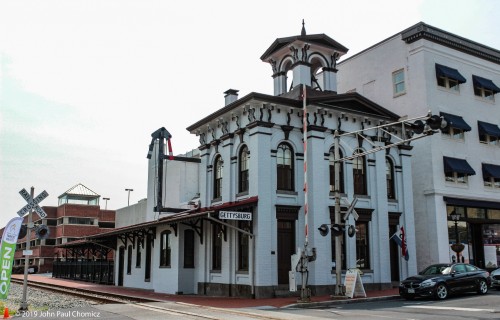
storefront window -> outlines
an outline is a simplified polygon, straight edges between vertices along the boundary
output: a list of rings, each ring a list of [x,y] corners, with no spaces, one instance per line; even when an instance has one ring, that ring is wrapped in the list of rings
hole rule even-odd
[[[473,219],[486,219],[486,209],[482,208],[467,208],[467,217]]]
[[[489,209],[488,212],[488,217],[489,219],[493,219],[500,220],[500,210],[496,209]]]
[[[483,227],[483,234],[484,254],[485,260],[484,258],[486,268],[497,268],[500,264],[500,235],[499,237],[500,231],[500,224],[484,224]]]

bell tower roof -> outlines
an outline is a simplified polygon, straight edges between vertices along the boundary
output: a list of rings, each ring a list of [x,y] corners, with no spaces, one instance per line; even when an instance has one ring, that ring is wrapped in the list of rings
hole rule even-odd
[[[348,49],[341,44],[336,41],[328,36],[324,34],[317,34],[307,35],[306,33],[304,21],[303,20],[301,34],[299,35],[282,38],[277,38],[265,52],[260,58],[263,62],[276,55],[282,55],[278,52],[284,49],[287,51],[289,46],[297,42],[302,43],[307,43],[311,45],[316,45],[325,49],[329,51],[332,50],[337,52],[341,55],[347,53]]]

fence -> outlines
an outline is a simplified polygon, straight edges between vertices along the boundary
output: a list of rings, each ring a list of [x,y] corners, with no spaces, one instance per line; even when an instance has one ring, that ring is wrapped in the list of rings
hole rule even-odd
[[[114,284],[114,261],[99,261],[77,260],[72,261],[54,261],[52,277],[59,278],[84,281],[103,284]]]

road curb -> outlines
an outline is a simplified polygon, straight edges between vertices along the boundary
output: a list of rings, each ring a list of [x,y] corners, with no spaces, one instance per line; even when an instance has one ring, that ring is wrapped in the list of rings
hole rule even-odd
[[[338,305],[358,303],[369,302],[381,301],[394,300],[398,300],[402,298],[398,295],[393,295],[389,296],[374,297],[366,298],[347,299],[343,300],[333,300],[316,302],[302,303],[298,303],[287,305],[280,308],[285,309],[290,309],[297,308],[295,309],[303,308],[301,309],[311,308],[315,308],[328,307]]]

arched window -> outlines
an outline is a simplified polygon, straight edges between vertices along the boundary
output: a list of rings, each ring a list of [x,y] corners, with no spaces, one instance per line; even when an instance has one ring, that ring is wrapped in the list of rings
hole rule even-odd
[[[331,148],[329,154],[329,166],[330,188],[330,192],[334,192],[335,190],[335,171],[334,152],[334,148]],[[340,184],[339,192],[341,193],[345,193],[344,184],[344,168],[343,170],[344,165],[343,162],[340,162],[339,180]],[[342,151],[340,149],[339,152],[339,158],[343,157]]]
[[[352,160],[353,169],[354,189],[354,194],[363,195],[367,195],[366,178],[366,165],[365,156],[359,156]],[[359,149],[354,152],[354,155],[364,152]]]
[[[241,148],[239,155],[239,185],[238,192],[247,192],[249,189],[249,154],[247,146],[245,146]]]
[[[293,162],[294,164],[293,153],[292,148],[286,143],[281,143],[277,149],[277,189],[280,190],[290,191],[294,191],[294,169]]]
[[[221,198],[222,194],[222,177],[223,179],[222,171],[222,167],[223,163],[221,155],[217,155],[214,162],[214,196],[213,194],[214,199]]]
[[[171,265],[171,253],[170,240],[170,236],[171,232],[169,231],[163,231],[160,236],[160,267],[170,267]]]
[[[386,170],[387,190],[387,195],[388,199],[395,199],[395,189],[394,170],[394,166],[392,160],[388,157],[386,157]]]

